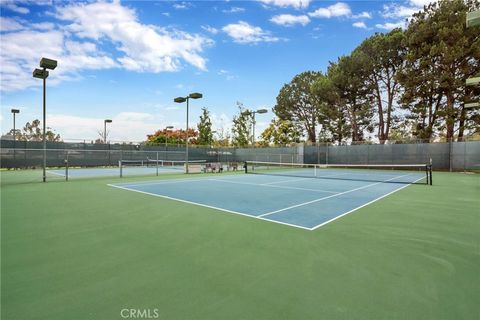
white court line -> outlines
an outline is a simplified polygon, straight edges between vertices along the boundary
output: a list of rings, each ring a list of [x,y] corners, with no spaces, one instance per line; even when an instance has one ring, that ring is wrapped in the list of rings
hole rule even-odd
[[[314,203],[345,194],[346,194],[363,189],[376,185],[386,182],[391,181],[391,180],[403,177],[410,175],[408,174],[406,175],[398,176],[390,179],[360,187],[332,195],[306,202],[295,205],[281,209],[273,211],[261,215],[258,217],[262,217],[281,212],[294,208],[307,205],[313,203]]]
[[[266,187],[272,188],[289,189],[305,191],[308,191],[337,194],[338,192],[324,190],[318,189],[313,189],[296,187],[282,186],[270,185],[264,184],[260,184],[244,182],[239,182],[227,180],[217,179],[209,179],[210,181],[214,181],[230,183],[235,184],[248,185]],[[301,179],[304,180],[304,179],[305,178]]]
[[[46,172],[50,174],[58,175],[64,177],[65,177],[65,174],[63,173],[64,174],[55,172],[48,170],[47,170]]]
[[[203,204],[186,200],[176,198],[158,194],[128,188],[117,185],[111,184],[107,184],[108,186],[124,190],[136,192],[152,196],[163,198],[180,202],[195,205],[204,207],[221,211],[235,214],[260,220],[277,223],[294,227],[307,230],[311,230],[310,228],[278,221],[273,220],[256,216],[249,214],[231,210]]]
[[[381,199],[394,193],[407,187],[411,185],[412,184],[406,184],[406,185],[392,191],[373,200],[369,202],[355,208],[351,210],[333,218],[318,225],[311,228],[310,229],[310,230],[314,230],[329,223],[355,211],[360,209]],[[415,183],[418,181],[423,179],[423,177],[414,181],[413,183]]]
[[[205,178],[195,179],[185,179],[165,180],[159,181],[145,182],[141,182],[137,183],[133,182],[127,183],[129,182],[115,184],[115,186],[137,186],[166,184],[170,184],[186,182],[189,182],[206,181],[210,179],[206,177]],[[112,186],[114,186],[113,183]]]
[[[305,181],[306,178],[311,178],[307,176],[302,178],[296,179],[283,180],[279,181],[266,183],[262,183],[261,185],[265,185],[265,186],[274,184],[278,184],[292,182],[301,181]]]

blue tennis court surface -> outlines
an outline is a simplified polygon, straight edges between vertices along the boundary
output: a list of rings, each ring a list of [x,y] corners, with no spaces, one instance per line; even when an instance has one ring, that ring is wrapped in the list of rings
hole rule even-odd
[[[403,188],[423,178],[422,173],[397,173],[393,172],[379,176],[367,182],[363,176],[356,180],[352,177],[341,179],[332,179],[336,176],[342,175],[346,172],[331,172],[331,179],[289,177],[278,175],[258,175],[252,174],[220,176],[220,174],[190,179],[112,184],[110,186],[126,190],[179,201],[216,209],[226,212],[242,215],[305,229],[312,230]]]

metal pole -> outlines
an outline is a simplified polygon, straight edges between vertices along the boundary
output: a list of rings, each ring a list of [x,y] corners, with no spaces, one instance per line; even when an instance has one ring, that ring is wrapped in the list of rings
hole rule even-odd
[[[189,172],[188,163],[189,157],[188,150],[189,152],[188,145],[188,132],[189,122],[188,124],[189,118],[189,97],[187,97],[187,106],[186,125],[186,147],[185,164],[185,168],[187,175]]]
[[[69,171],[68,173],[69,166],[68,151],[66,151],[65,167],[65,173],[66,181],[68,181],[68,177]]]
[[[13,113],[13,148],[14,166],[14,170],[16,170],[16,137],[16,132],[15,117],[15,113]]]
[[[255,110],[253,113],[253,130],[252,143],[254,149],[255,147],[255,123],[256,125],[255,120],[255,112],[256,114]]]
[[[46,77],[44,77],[43,80],[43,182],[46,182]],[[46,73],[46,68],[43,68],[44,74]]]
[[[453,170],[452,156],[453,142],[452,143],[453,139],[454,138],[450,138],[449,143],[449,172],[452,172]]]
[[[104,121],[104,144],[106,144],[106,121]]]

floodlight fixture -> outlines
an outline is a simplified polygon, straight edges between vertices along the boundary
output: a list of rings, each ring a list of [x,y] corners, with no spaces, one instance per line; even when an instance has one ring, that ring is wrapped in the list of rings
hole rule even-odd
[[[465,109],[471,109],[478,108],[480,107],[480,103],[478,102],[473,102],[471,103],[466,103],[464,106]]]
[[[204,96],[200,93],[190,93],[188,97],[192,99],[198,99],[203,97]]]
[[[43,69],[47,69],[54,70],[57,66],[57,61],[52,59],[44,58],[42,58],[40,62],[40,67],[45,68]]]
[[[182,103],[188,100],[186,99],[188,98],[182,97],[178,97],[174,99],[174,102],[178,103]]]
[[[16,114],[17,114],[21,111],[18,109],[11,109],[11,113]]]
[[[256,113],[263,114],[268,112],[268,110],[266,109],[260,109],[256,111]]]
[[[469,77],[466,81],[466,85],[468,86],[472,86],[479,85],[480,83],[480,75],[470,78]]]
[[[49,72],[47,70],[41,69],[36,68],[33,72],[33,77],[35,78],[44,79],[48,78],[49,74]]]
[[[478,11],[468,12],[467,11],[466,20],[466,24],[467,28],[471,27],[478,26],[480,25],[480,10],[476,10]]]
[[[169,130],[174,128],[174,126],[167,126],[166,125],[165,130]]]

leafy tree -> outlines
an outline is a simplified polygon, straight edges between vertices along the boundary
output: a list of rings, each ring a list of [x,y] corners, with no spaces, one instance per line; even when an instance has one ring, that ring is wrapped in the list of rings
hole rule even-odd
[[[455,127],[460,128],[465,122],[466,114],[463,103],[466,99],[465,80],[476,73],[480,67],[480,45],[478,28],[466,28],[465,21],[466,12],[478,9],[480,5],[478,0],[442,0],[424,7],[424,10],[414,15],[405,34],[405,45],[407,49],[405,66],[397,78],[404,87],[404,92],[402,96],[403,108],[409,111],[409,117],[417,122],[415,135],[421,138],[431,139],[435,130],[446,131],[446,139],[450,140],[454,138]]]
[[[312,91],[312,87],[320,76],[322,76],[322,72],[307,71],[295,76],[290,83],[284,85],[277,96],[277,101],[273,110],[279,119],[291,121],[295,123],[302,123],[307,134],[308,139],[311,143],[316,141],[316,127],[318,123],[318,119],[321,117],[318,98]]]
[[[197,125],[198,132],[198,136],[197,143],[200,145],[211,145],[213,141],[212,123],[210,117],[209,112],[207,108],[202,108],[202,114],[200,117],[200,121]]]
[[[277,119],[273,118],[269,126],[261,133],[262,140],[258,143],[262,146],[277,145],[285,145],[291,143],[299,143],[302,136],[302,129],[300,123],[294,123],[288,120]]]
[[[151,135],[147,135],[147,144],[151,145],[160,144],[185,144],[186,132],[184,129],[173,130],[163,129],[164,130],[159,130],[155,132],[155,133]],[[197,144],[198,132],[190,127],[188,133],[189,140],[189,144]]]
[[[31,122],[27,122],[21,131],[17,129],[16,139],[20,140],[33,141],[43,141],[43,133],[40,120],[36,119]],[[61,136],[53,131],[48,126],[46,129],[46,141],[61,141]]]
[[[249,142],[250,144],[252,134],[251,129],[251,125],[253,120],[252,113],[248,112],[243,106],[243,104],[236,102],[239,109],[239,114],[233,117],[233,121],[232,134],[232,143],[234,146],[243,147],[248,146]]]
[[[353,51],[352,55],[340,57],[336,63],[331,63],[328,69],[328,76],[336,88],[339,96],[339,106],[337,109],[341,116],[345,116],[351,131],[352,142],[365,141],[364,135],[365,131],[373,132],[373,111],[371,107],[372,101],[372,97],[368,94],[373,91],[371,85],[368,80],[368,73],[362,68],[365,64],[365,55]]]
[[[379,122],[375,124],[377,131],[377,136],[382,144],[389,139],[389,134],[390,130],[396,121],[398,121],[398,117],[394,117],[394,105],[399,96],[400,86],[396,78],[396,73],[402,68],[404,57],[404,32],[400,29],[395,29],[386,34],[378,33],[363,41],[361,45],[353,51],[359,55],[363,55],[361,60],[362,64],[362,73],[364,73],[368,88],[373,91],[368,93],[373,99],[376,111],[376,117]]]

